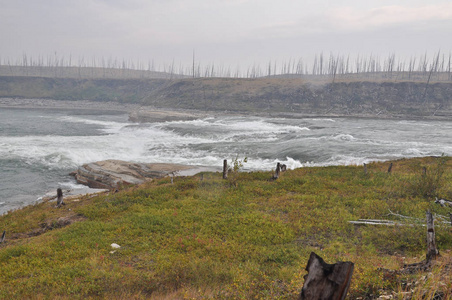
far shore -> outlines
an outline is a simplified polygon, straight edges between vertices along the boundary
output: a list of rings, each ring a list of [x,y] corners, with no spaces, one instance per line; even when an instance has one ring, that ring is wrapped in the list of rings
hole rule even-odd
[[[235,111],[204,111],[193,109],[160,108],[131,103],[124,103],[109,101],[77,100],[72,101],[66,100],[42,99],[4,98],[0,98],[0,108],[19,109],[44,109],[67,110],[84,110],[94,112],[99,111],[115,113],[127,113],[130,117],[132,113],[140,112],[144,114],[150,113],[151,117],[155,117],[157,122],[162,120],[173,121],[178,119],[183,120],[202,118],[208,116],[222,115],[241,116],[247,115],[248,116],[295,119],[304,118],[351,118],[401,120],[429,120],[434,121],[451,120],[451,116],[447,115],[435,115],[421,116],[384,112],[380,112],[376,114],[350,114],[344,113],[300,112],[268,111],[253,112],[245,111],[241,112]],[[158,114],[152,115],[153,112]],[[145,121],[136,121],[139,122],[147,122]]]
[[[33,109],[65,109],[88,110],[97,110],[117,112],[124,112],[124,113],[133,111],[139,108],[141,106],[137,104],[124,104],[117,102],[110,102],[112,101],[105,102],[85,100],[79,100],[73,101],[65,100],[43,99],[33,99],[11,98],[0,98],[0,107],[4,108]]]

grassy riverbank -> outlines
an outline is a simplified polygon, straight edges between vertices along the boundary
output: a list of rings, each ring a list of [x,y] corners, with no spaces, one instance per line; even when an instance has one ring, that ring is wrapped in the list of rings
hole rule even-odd
[[[288,170],[277,181],[270,181],[272,172],[260,172],[232,174],[224,181],[219,173],[206,173],[190,177],[176,177],[173,184],[166,178],[118,192],[68,201],[65,207],[57,209],[54,202],[45,202],[0,216],[0,231],[7,230],[6,241],[0,245],[0,298],[60,298],[64,299],[85,298],[131,299],[136,298],[175,299],[202,299],[207,298],[230,299],[296,299],[303,284],[304,269],[312,250],[329,262],[351,261],[356,264],[348,297],[368,299],[395,291],[400,295],[408,290],[416,300],[424,294],[432,296],[438,291],[451,297],[452,237],[451,223],[440,225],[440,217],[436,218],[436,238],[441,257],[433,271],[401,276],[383,269],[398,270],[406,263],[419,262],[424,259],[426,251],[425,239],[426,231],[423,226],[355,226],[347,221],[362,219],[384,219],[404,223],[416,224],[418,219],[424,219],[426,210],[430,210],[438,216],[448,216],[452,209],[434,203],[434,195],[452,199],[452,159],[435,157],[395,161],[391,174],[387,173],[389,163],[373,163],[368,165],[366,175],[361,166],[342,166]],[[118,249],[111,248],[112,242],[121,245]],[[422,167],[427,167],[427,175],[422,175]],[[417,219],[400,218],[397,214]]]

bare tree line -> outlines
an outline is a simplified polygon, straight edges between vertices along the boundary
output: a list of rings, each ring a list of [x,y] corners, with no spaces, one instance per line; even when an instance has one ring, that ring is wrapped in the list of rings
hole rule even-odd
[[[91,58],[79,57],[75,59],[71,56],[67,57],[56,55],[33,57],[25,54],[15,60],[0,57],[0,76],[24,76],[84,78],[139,78],[143,79],[158,78],[172,79],[189,77],[198,78],[249,78],[272,77],[306,78],[331,81],[352,79],[357,78],[361,79],[399,81],[407,80],[412,81],[425,81],[429,83],[433,81],[452,81],[452,51],[447,54],[439,52],[431,56],[424,54],[418,57],[398,58],[394,53],[384,57],[376,55],[360,55],[353,57],[349,55],[316,54],[312,62],[307,62],[302,58],[279,62],[270,60],[267,65],[255,64],[242,68],[239,64],[235,67],[212,63],[203,64],[195,59],[194,52],[192,63],[188,66],[181,63],[176,64],[174,60],[168,64],[157,64],[152,60],[146,62],[111,58]]]

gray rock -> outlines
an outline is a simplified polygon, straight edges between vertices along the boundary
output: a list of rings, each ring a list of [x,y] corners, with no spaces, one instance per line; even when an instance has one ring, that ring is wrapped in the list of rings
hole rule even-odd
[[[199,169],[200,167],[175,164],[155,163],[150,164],[144,163],[135,163],[117,160],[106,160],[97,162],[86,164],[78,168],[78,170],[73,173],[78,183],[86,185],[91,188],[102,189],[117,189],[129,185],[140,184],[155,178],[161,178],[169,174],[181,171],[182,172]]]

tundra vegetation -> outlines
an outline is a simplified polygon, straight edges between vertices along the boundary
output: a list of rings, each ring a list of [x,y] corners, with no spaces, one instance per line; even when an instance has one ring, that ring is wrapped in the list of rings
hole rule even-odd
[[[387,174],[388,162],[368,163],[366,173],[361,166],[308,167],[285,171],[277,180],[270,180],[274,172],[239,172],[234,185],[223,179],[221,173],[207,173],[190,177],[165,178],[94,197],[85,196],[76,201],[66,199],[64,208],[56,208],[55,202],[43,202],[0,216],[0,230],[6,230],[6,239],[0,246],[0,299],[59,299],[90,298],[123,299],[296,299],[303,285],[304,270],[311,251],[317,252],[326,262],[353,261],[355,266],[348,297],[352,299],[370,299],[389,294],[396,299],[432,299],[440,295],[445,299],[452,298],[452,225],[445,218],[452,209],[434,203],[435,197],[452,198],[452,160],[445,156],[394,160],[391,174]],[[423,261],[426,253],[426,231],[423,220],[428,209],[435,217],[437,246],[441,255],[430,270],[409,273],[401,272],[403,265]],[[359,219],[382,219],[395,221],[398,226],[356,226],[348,222]]]

